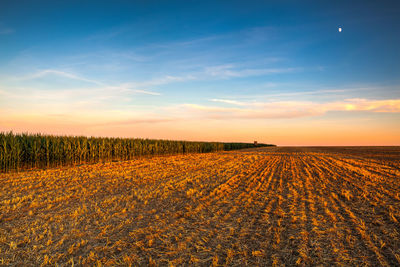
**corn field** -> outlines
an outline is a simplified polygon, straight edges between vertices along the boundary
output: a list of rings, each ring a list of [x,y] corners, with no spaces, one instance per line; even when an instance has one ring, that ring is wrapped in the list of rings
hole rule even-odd
[[[268,147],[263,148],[207,153],[178,154],[162,157],[142,157],[127,161],[86,164],[79,166],[22,172],[0,173],[0,266],[400,266],[400,147]]]
[[[11,132],[6,133],[2,132],[0,135],[0,170],[5,171],[32,168],[52,167],[59,166],[112,161],[127,160],[142,156],[152,155],[198,153],[202,153],[225,150],[229,150],[254,147],[253,143],[226,143],[159,140],[132,138],[109,138],[74,136],[59,136],[35,134],[15,134]],[[261,144],[257,146],[265,146]]]

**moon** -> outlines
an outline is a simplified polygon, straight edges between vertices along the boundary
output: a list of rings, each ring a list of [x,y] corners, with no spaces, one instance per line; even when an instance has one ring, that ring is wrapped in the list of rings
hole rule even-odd
[[[342,28],[340,26],[338,29],[339,32],[342,32]]]

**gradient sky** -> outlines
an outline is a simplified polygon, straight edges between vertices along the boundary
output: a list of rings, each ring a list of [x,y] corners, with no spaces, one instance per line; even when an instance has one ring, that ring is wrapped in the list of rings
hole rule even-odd
[[[110,1],[15,1],[1,0],[0,5],[0,131],[29,132],[82,135],[135,137],[187,140],[263,142],[281,145],[400,145],[400,1]]]

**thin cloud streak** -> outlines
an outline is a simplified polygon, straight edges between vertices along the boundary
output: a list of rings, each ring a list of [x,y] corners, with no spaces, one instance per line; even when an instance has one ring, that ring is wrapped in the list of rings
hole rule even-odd
[[[161,95],[161,93],[151,91],[145,90],[132,90],[132,92],[140,94],[152,95],[157,96]]]
[[[251,27],[244,29],[223,33],[206,35],[198,38],[194,38],[186,40],[173,41],[169,42],[161,43],[156,43],[148,44],[147,47],[154,47],[168,49],[179,49],[183,47],[187,47],[203,45],[209,45],[213,42],[224,41],[232,44],[232,40],[241,40],[240,45],[242,47],[245,40],[245,45],[264,42],[267,40],[274,38],[279,28],[268,26],[263,26],[261,27]],[[234,45],[237,46],[237,44]]]
[[[87,82],[99,85],[104,85],[104,83],[95,80],[87,79],[71,73],[52,69],[46,69],[27,76],[20,77],[14,78],[17,80],[22,80],[22,81],[26,80],[30,80],[44,77],[50,75],[54,75],[75,80]]]
[[[162,94],[153,91],[142,89],[136,89],[138,87],[155,84],[162,84],[169,80],[178,79],[171,76],[167,76],[164,80],[155,81],[152,83],[126,83],[114,86],[112,85],[107,85],[106,83],[95,80],[85,78],[75,74],[68,72],[52,69],[47,69],[32,74],[20,77],[15,77],[11,80],[18,81],[23,81],[32,80],[48,76],[49,75],[53,75],[74,80],[86,82],[98,85],[101,87],[90,89],[91,90],[79,88],[68,90],[61,90],[62,93],[69,94],[84,94],[89,92],[91,93],[96,92],[101,92],[113,90],[114,92],[118,91],[123,92],[129,92],[139,94],[144,94],[157,96]],[[59,94],[60,91],[49,92],[49,91],[36,90],[33,88],[30,90],[34,92],[44,93],[43,98],[51,98],[52,93]],[[15,94],[10,94],[17,98],[19,96]],[[47,95],[50,94],[50,96]]]
[[[210,101],[214,102],[218,102],[228,104],[241,106],[245,106],[247,105],[246,103],[234,100],[222,99],[210,99]]]
[[[190,75],[178,76],[166,75],[161,77],[148,80],[149,81],[133,82],[124,83],[120,86],[128,88],[133,87],[151,87],[155,86],[164,85],[172,83],[183,82],[198,79],[194,76]]]
[[[303,70],[300,68],[255,68],[241,69],[235,68],[235,66],[231,64],[223,65],[208,67],[205,68],[205,74],[212,77],[225,78],[239,78],[255,76],[286,73]]]

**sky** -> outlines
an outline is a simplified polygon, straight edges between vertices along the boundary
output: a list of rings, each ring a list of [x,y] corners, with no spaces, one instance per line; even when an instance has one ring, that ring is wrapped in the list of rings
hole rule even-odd
[[[400,145],[400,1],[150,1],[43,1],[1,0],[0,5],[0,131],[73,135],[154,138],[160,139],[239,142],[260,142],[284,145]]]

